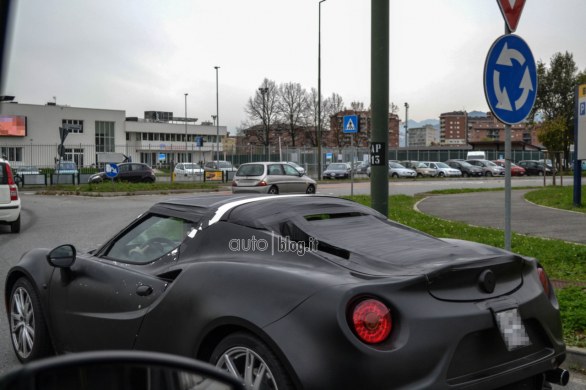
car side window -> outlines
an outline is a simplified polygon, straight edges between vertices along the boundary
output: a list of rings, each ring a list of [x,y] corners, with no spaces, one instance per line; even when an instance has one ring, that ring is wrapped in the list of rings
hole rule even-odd
[[[178,247],[192,229],[192,222],[178,218],[158,215],[153,215],[148,216],[118,238],[105,253],[104,256],[109,259],[124,262],[139,264],[146,264],[154,261],[164,255],[169,253]]]
[[[296,169],[289,165],[284,164],[283,167],[284,170],[286,175],[297,176],[299,176],[299,172]]]
[[[283,175],[283,173],[282,168],[280,164],[272,164],[268,166],[268,175]]]

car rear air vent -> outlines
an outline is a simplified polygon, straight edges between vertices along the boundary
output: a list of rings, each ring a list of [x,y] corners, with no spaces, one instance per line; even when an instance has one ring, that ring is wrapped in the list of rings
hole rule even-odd
[[[295,224],[289,221],[287,221],[281,225],[281,235],[292,241],[304,243],[306,247],[311,247],[317,240],[317,247],[318,251],[322,251],[348,260],[351,256],[349,251],[327,243],[319,239],[319,237],[312,237]],[[318,214],[321,215],[331,215],[329,214]],[[358,213],[348,213],[351,214],[360,214]],[[341,215],[339,214],[331,214],[334,215]]]

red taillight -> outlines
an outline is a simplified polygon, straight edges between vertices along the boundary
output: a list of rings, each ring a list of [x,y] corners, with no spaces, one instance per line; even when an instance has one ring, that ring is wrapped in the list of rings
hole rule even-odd
[[[18,200],[18,192],[16,183],[15,183],[13,175],[10,166],[6,166],[7,176],[10,194],[10,198],[12,202]]]
[[[550,294],[550,283],[546,273],[544,269],[538,266],[537,270],[539,278],[545,293],[548,297]]]
[[[262,180],[256,185],[259,186],[267,186],[267,183],[263,180]]]
[[[373,299],[368,299],[362,301],[355,305],[352,314],[352,323],[357,336],[366,343],[371,344],[377,344],[382,342],[388,338],[392,328],[392,320],[389,308],[380,301]]]

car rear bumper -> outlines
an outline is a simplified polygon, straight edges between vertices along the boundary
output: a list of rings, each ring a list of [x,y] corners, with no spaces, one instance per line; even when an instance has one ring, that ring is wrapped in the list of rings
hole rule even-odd
[[[0,204],[0,222],[8,223],[13,222],[17,220],[20,214],[21,207],[20,200],[7,204]]]

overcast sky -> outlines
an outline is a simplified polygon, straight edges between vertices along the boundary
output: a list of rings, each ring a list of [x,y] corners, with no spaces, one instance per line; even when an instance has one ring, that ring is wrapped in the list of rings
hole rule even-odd
[[[308,90],[317,88],[318,40],[318,0],[17,0],[3,95],[14,95],[20,103],[43,104],[56,98],[57,104],[81,107],[125,110],[127,116],[143,117],[144,111],[172,111],[175,116],[184,116],[187,92],[187,116],[209,121],[216,112],[216,72],[213,66],[219,66],[219,122],[233,132],[246,119],[244,108],[265,77],[279,83],[296,82]],[[390,100],[400,107],[399,116],[404,119],[404,102],[410,103],[409,118],[419,120],[438,118],[442,112],[457,110],[488,111],[483,88],[484,61],[491,45],[504,31],[504,21],[496,0],[390,0]],[[353,100],[370,105],[370,0],[327,0],[321,4],[322,96],[339,93],[348,107]],[[527,0],[517,31],[530,47],[536,60],[546,62],[557,52],[571,52],[580,71],[586,69],[586,0]]]

